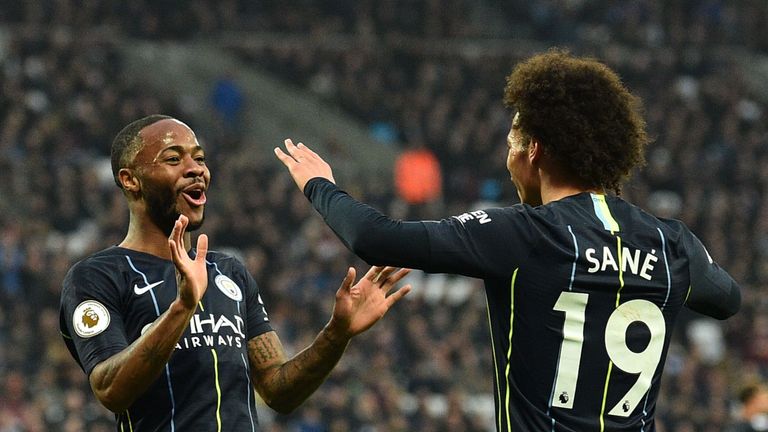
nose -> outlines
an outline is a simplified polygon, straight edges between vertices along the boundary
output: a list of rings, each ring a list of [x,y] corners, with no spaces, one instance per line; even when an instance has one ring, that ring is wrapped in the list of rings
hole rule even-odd
[[[203,163],[197,162],[193,157],[187,156],[184,159],[184,177],[201,177],[204,175],[207,168],[204,162]]]

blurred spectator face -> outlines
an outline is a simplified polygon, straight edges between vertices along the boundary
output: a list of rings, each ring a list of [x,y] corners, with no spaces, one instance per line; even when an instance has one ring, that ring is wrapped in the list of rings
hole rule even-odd
[[[768,387],[761,385],[750,399],[745,402],[745,410],[749,416],[759,414],[768,414]]]
[[[144,144],[135,157],[135,166],[139,167],[137,173],[138,187],[146,206],[146,210],[152,221],[166,233],[170,234],[173,224],[181,213],[189,218],[188,230],[198,229],[203,223],[206,199],[205,192],[208,187],[211,175],[205,163],[205,155],[191,129],[177,120],[165,119],[145,127],[140,133]]]

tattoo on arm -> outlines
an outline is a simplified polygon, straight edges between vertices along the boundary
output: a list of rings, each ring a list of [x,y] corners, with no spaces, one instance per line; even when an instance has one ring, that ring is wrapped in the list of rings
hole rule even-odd
[[[332,341],[324,334],[319,335],[311,345],[293,357],[287,360],[279,339],[273,331],[250,339],[248,343],[251,372],[254,384],[259,393],[271,407],[281,412],[289,412],[307,399],[322,382],[339,359],[346,348],[346,342],[342,344],[337,344]]]
[[[279,358],[281,349],[276,346],[271,338],[263,337],[257,337],[249,340],[249,353],[251,354],[252,360],[257,360],[257,363],[267,363]]]
[[[139,354],[143,360],[150,364],[154,366],[156,365],[163,366],[168,360],[167,356],[163,355],[159,347],[155,346],[142,346]]]

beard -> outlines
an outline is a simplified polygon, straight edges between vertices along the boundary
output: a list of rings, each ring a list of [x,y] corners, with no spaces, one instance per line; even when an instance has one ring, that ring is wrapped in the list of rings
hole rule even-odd
[[[145,183],[144,188],[144,197],[147,207],[147,213],[154,224],[159,227],[166,236],[170,236],[175,223],[181,213],[178,207],[177,202],[180,194],[171,188],[157,188],[151,185]],[[187,232],[195,231],[201,227],[204,221],[204,215],[199,221],[195,222],[190,220],[186,229]]]

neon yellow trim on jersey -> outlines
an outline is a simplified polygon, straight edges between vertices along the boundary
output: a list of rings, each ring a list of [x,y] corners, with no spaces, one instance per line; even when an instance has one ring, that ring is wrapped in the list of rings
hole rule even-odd
[[[505,403],[505,407],[507,422],[507,431],[511,431],[510,409],[510,394],[509,375],[511,362],[513,327],[514,313],[514,291],[516,278],[519,268],[514,271],[511,282],[510,303],[510,325],[508,342],[509,346],[507,356],[507,363],[505,373],[506,386]]]
[[[619,284],[620,282],[619,289],[617,292],[616,303],[616,308],[619,308],[620,294],[624,286],[623,269],[623,260],[622,251],[621,240],[620,236],[617,236],[617,250],[618,262]]]
[[[606,403],[609,382],[613,364],[609,359],[609,365],[606,377],[604,388],[604,392],[602,401],[601,405],[600,422],[600,432],[604,432],[605,425],[604,422],[604,415]]]
[[[121,432],[125,432],[124,426],[126,421],[128,423],[130,432],[133,432],[132,425],[132,423],[130,419],[130,415],[128,410],[124,411],[126,418],[125,422],[121,418],[119,422]]]
[[[692,286],[690,284],[687,292],[683,304],[686,304],[690,294]]]
[[[612,215],[605,198],[605,195],[599,194],[592,194],[593,197],[597,199],[597,205],[600,211],[599,215],[601,220],[606,224],[606,229],[608,229],[612,234],[616,232],[621,231],[619,225]]]
[[[496,352],[493,334],[493,328],[491,322],[490,310],[487,297],[486,296],[487,314],[489,326],[489,330],[491,337],[491,341],[493,361],[494,365],[495,379],[497,398],[497,405],[501,408],[501,391],[499,378],[497,361],[496,356]],[[501,431],[501,417],[500,412],[497,416],[497,420],[498,430]]]
[[[198,304],[201,310],[202,311],[204,312],[205,310],[203,306],[201,299]]]
[[[617,236],[618,259],[619,279],[619,288],[617,292],[616,303],[616,308],[618,308],[620,303],[620,298],[621,292],[624,286],[622,253],[621,238]],[[609,382],[613,364],[610,359],[604,387],[604,392],[601,405],[600,422],[600,431],[604,432],[604,416]]]
[[[217,431],[221,432],[222,428],[220,411],[221,405],[221,391],[219,379],[218,366],[218,359],[217,354],[215,349],[211,349],[212,354],[214,359],[215,383],[217,395],[217,406],[216,411],[217,427]]]

